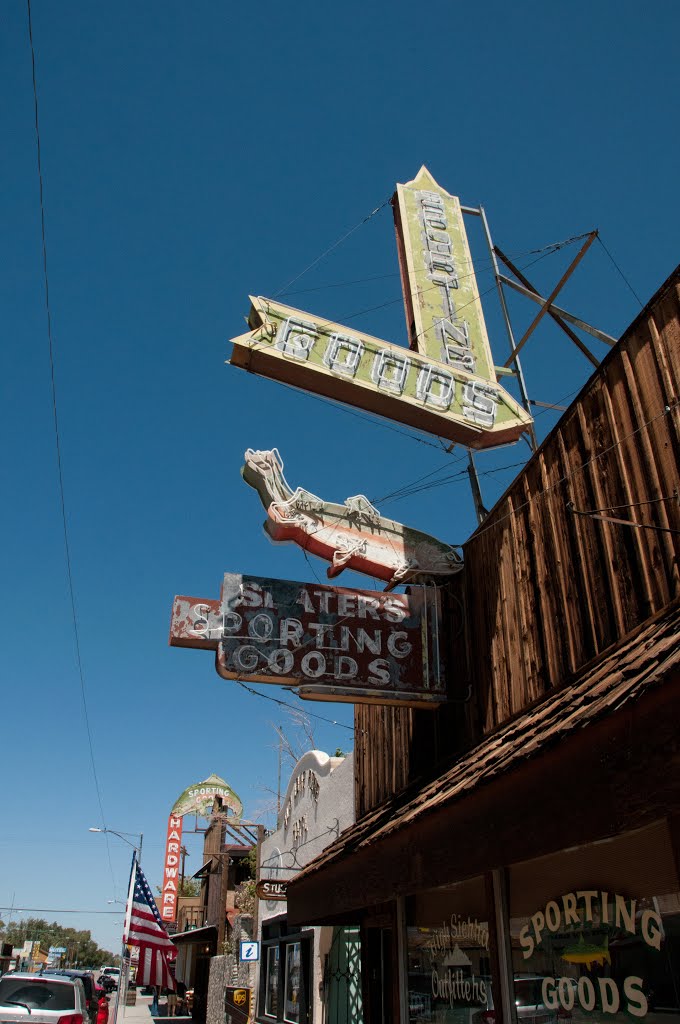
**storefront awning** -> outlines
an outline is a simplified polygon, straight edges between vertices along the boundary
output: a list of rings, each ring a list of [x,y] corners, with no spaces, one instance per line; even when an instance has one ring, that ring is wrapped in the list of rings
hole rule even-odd
[[[615,834],[625,827],[635,827],[660,817],[680,799],[680,755],[676,724],[680,708],[680,603],[676,603],[594,661],[569,684],[493,732],[435,780],[416,790],[411,788],[363,817],[289,883],[287,907],[291,923],[330,923],[404,893],[438,885],[570,845]]]
[[[172,941],[177,945],[197,944],[209,942],[212,940],[217,941],[218,934],[218,930],[216,926],[203,926],[203,927],[192,929],[172,935]]]

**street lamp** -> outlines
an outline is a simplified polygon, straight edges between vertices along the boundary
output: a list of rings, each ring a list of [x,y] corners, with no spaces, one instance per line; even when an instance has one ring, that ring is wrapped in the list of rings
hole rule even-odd
[[[107,833],[116,835],[135,849],[138,863],[141,863],[141,856],[143,840],[143,833],[139,833],[139,840],[138,844],[132,843],[128,837],[129,836],[136,837],[137,834],[127,833],[120,832],[109,828],[90,827],[88,831],[98,833]]]

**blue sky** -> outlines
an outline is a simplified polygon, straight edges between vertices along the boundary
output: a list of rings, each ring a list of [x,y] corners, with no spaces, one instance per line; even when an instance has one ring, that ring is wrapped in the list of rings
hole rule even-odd
[[[33,1],[54,351],[66,508],[81,651],[95,760],[106,825],[145,836],[144,866],[152,884],[160,880],[164,826],[171,803],[187,785],[217,771],[240,793],[249,816],[258,817],[277,776],[274,724],[287,724],[282,709],[216,677],[211,654],[166,646],[173,594],[217,597],[224,570],[304,580],[324,579],[324,565],[264,539],[259,499],[238,477],[245,448],[280,448],[289,480],[334,501],[363,492],[388,515],[459,544],[473,531],[474,515],[465,476],[396,502],[379,500],[435,469],[434,481],[461,471],[460,451],[446,456],[438,443],[226,367],[230,339],[243,331],[249,293],[273,295],[426,164],[440,183],[469,206],[484,203],[496,242],[525,266],[537,258],[530,251],[595,227],[639,296],[646,301],[678,263],[677,4],[485,2],[474,5],[346,0],[342,5],[117,0],[117,4]],[[2,632],[0,645],[4,826],[0,835],[0,904],[34,907],[111,910],[106,900],[123,897],[130,849],[114,838],[107,844],[87,827],[102,824],[91,767],[76,660],[58,487],[40,241],[40,218],[26,4],[4,0],[0,71],[4,149],[0,170],[3,366],[2,395]],[[390,209],[384,209],[292,286],[288,303],[398,343],[406,341]],[[561,303],[618,337],[640,306],[598,243],[564,291]],[[590,376],[590,365],[553,326],[544,324],[527,346],[522,360],[531,397],[544,402],[567,401]],[[528,453],[524,443],[478,458],[487,506],[502,494]],[[339,724],[313,720],[319,748],[352,747],[351,707],[302,703],[302,708]],[[120,931],[117,917],[68,915],[106,946],[117,949]],[[569,249],[536,262],[528,274],[548,291],[574,253]],[[492,292],[483,298],[496,362],[505,361],[507,349]],[[470,225],[482,293],[492,284],[481,240]],[[512,313],[520,331],[532,320],[536,307],[512,300]],[[536,418],[541,438],[557,419],[550,411]],[[340,584],[371,587],[373,582],[349,574]],[[201,866],[195,838],[189,866]],[[276,688],[259,690],[301,704]]]

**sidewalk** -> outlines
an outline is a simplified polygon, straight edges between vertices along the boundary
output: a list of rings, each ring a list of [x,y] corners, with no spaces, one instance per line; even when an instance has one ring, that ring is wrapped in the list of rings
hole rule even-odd
[[[137,993],[136,1005],[128,1006],[120,1005],[118,1011],[118,1023],[113,1018],[113,1009],[114,1001],[111,1000],[112,1007],[109,1020],[109,1024],[153,1024],[154,1019],[150,1013],[151,996],[143,996]]]
[[[135,1006],[119,1006],[118,1015],[118,1024],[154,1024],[154,1021],[167,1020],[167,1010],[164,997],[161,996],[158,1016],[152,1017],[150,1009],[152,997],[141,995],[138,990]],[[186,1022],[191,1021],[191,1016],[178,1016],[168,1019]],[[113,1008],[114,1002],[112,998],[109,1024],[117,1024],[113,1019]]]

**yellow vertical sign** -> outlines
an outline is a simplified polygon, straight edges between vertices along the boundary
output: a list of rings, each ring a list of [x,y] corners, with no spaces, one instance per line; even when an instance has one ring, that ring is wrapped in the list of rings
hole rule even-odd
[[[410,346],[422,354],[496,384],[496,377],[474,269],[459,199],[441,188],[424,165],[414,180],[397,186],[395,216]]]

